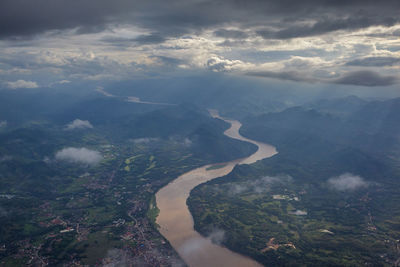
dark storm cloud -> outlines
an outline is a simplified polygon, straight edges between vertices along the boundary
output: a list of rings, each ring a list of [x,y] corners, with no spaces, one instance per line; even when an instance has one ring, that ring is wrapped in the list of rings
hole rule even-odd
[[[121,23],[126,24],[131,24],[155,31],[161,30],[169,36],[174,36],[188,32],[193,28],[200,27],[210,23],[216,23],[211,18],[210,22],[204,15],[208,12],[209,5],[197,4],[180,0],[163,1],[159,0],[144,1],[134,0],[116,0],[112,1],[104,0],[85,0],[79,1],[57,0],[2,0],[0,3],[0,37],[7,38],[18,36],[27,36],[41,33],[51,30],[77,29],[77,33],[84,33],[97,32],[101,31],[109,26]],[[144,36],[142,40],[147,41],[150,40]]]
[[[323,18],[319,21],[311,25],[303,26],[293,26],[291,25],[288,27],[278,31],[262,30],[256,31],[259,35],[266,39],[285,39],[301,37],[313,36],[331,32],[339,30],[354,30],[368,27],[372,25],[377,25],[392,26],[399,20],[391,17],[375,18],[371,18],[360,16],[355,18],[354,17],[335,19],[327,19]]]
[[[315,82],[316,80],[305,76],[304,73],[293,71],[271,72],[273,71],[262,71],[258,72],[248,72],[247,75],[250,76],[265,78],[271,78],[283,80],[297,81],[304,82]]]
[[[103,38],[102,41],[113,45],[120,46],[125,46],[131,44],[137,44],[141,45],[152,44],[156,44],[163,43],[167,39],[161,35],[156,33],[153,33],[151,34],[140,35],[134,38],[130,38],[108,37]]]
[[[104,29],[109,15],[116,12],[118,7],[113,5],[112,1],[101,1],[87,0],[83,1],[45,0],[37,0],[33,1],[25,0],[2,0],[0,3],[0,33],[1,37],[31,35],[50,30],[61,30],[79,27],[81,32],[98,31]]]
[[[398,83],[398,78],[391,76],[383,76],[375,72],[371,71],[355,71],[349,72],[345,74],[341,77],[333,80],[326,80],[311,78],[305,73],[294,71],[283,71],[279,72],[263,71],[258,72],[248,72],[247,75],[256,77],[267,78],[272,78],[276,79],[293,81],[304,82],[325,82],[337,84],[351,85],[372,87],[377,86],[389,86]]]
[[[375,72],[369,71],[353,71],[355,72],[350,72],[346,74],[342,77],[334,81],[334,83],[341,84],[352,85],[363,86],[367,86],[371,87],[376,86],[387,86],[395,84],[398,80],[396,77],[392,76],[383,76]]]
[[[391,66],[396,65],[400,63],[400,58],[392,57],[366,57],[368,58],[358,59],[354,60],[347,63],[346,64],[346,65],[351,66],[359,66],[374,67]]]
[[[197,32],[206,28],[219,28],[232,23],[242,28],[262,27],[272,27],[276,30],[261,30],[257,32],[265,38],[275,38],[282,39],[316,35],[338,30],[349,30],[362,28],[374,25],[384,25],[389,26],[399,22],[400,1],[394,0],[373,1],[369,0],[284,0],[280,1],[244,0],[172,0],[168,1],[154,0],[145,1],[133,0],[83,0],[79,1],[63,0],[1,0],[0,5],[0,38],[8,38],[18,36],[28,36],[51,30],[77,29],[77,33],[84,33],[101,31],[111,25],[122,24],[131,24],[147,29],[151,32],[162,33],[163,37],[181,36],[188,33]],[[245,38],[245,33],[229,31],[217,31],[216,35],[225,36],[229,38]],[[162,38],[157,39],[153,36],[143,37],[143,41],[154,42],[162,42]]]
[[[150,56],[150,58],[152,58],[156,59],[162,63],[163,65],[171,67],[175,67],[181,64],[184,64],[184,61],[179,59],[170,57],[162,56]]]

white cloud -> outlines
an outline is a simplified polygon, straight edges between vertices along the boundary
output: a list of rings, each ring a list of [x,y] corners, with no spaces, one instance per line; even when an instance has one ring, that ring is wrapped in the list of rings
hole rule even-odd
[[[159,138],[149,138],[145,137],[147,138],[140,138],[132,139],[131,141],[135,144],[147,144],[159,141]]]
[[[183,145],[186,147],[190,147],[193,143],[189,138],[185,138],[183,142]]]
[[[221,245],[222,243],[225,239],[225,231],[224,231],[220,229],[214,229],[208,236],[207,238],[211,240],[213,244]]]
[[[31,73],[32,77],[37,74],[50,73],[54,75],[54,84],[61,80],[108,80],[131,79],[134,72],[137,77],[150,72],[168,69],[170,71],[184,69],[201,70],[205,69],[216,72],[230,72],[236,74],[246,74],[250,72],[272,72],[277,74],[265,77],[286,80],[300,80],[304,82],[331,82],[338,75],[350,71],[359,70],[359,66],[347,66],[347,62],[368,57],[400,57],[400,52],[396,49],[391,51],[390,47],[400,47],[400,38],[383,38],[382,36],[393,36],[400,31],[400,25],[389,27],[371,27],[360,30],[328,33],[321,35],[279,40],[267,40],[256,34],[257,28],[249,27],[241,40],[228,40],[215,36],[215,31],[221,28],[210,28],[180,37],[167,39],[162,43],[147,44],[133,43],[129,41],[139,36],[150,35],[149,30],[123,25],[102,32],[76,35],[71,31],[61,35],[46,35],[42,39],[30,42],[25,46],[7,46],[7,53],[0,53],[1,60],[7,62],[0,72],[4,80],[12,80],[10,71],[17,71],[18,66],[26,66],[24,72]],[[387,66],[380,68],[369,66],[370,71],[378,72],[383,76],[398,76],[398,66]],[[305,77],[305,79],[296,79],[284,74],[295,70],[299,77]],[[161,57],[176,60],[173,64],[160,60]],[[233,32],[239,32],[240,28],[225,28]],[[108,42],[111,38],[119,42]],[[69,47],[68,51],[64,50],[65,44]]]
[[[328,185],[333,189],[340,191],[353,191],[358,189],[367,187],[370,184],[367,182],[361,177],[357,175],[354,175],[350,173],[345,173],[339,176],[328,178]]]
[[[208,69],[216,72],[219,71],[227,71],[236,70],[244,68],[245,69],[246,68],[246,64],[240,60],[229,60],[221,57],[215,56],[214,56],[207,60],[207,61],[206,65]]]
[[[76,119],[75,120],[68,124],[67,124],[66,128],[67,130],[80,129],[84,129],[93,128],[93,126],[88,120],[84,120]]]
[[[214,229],[207,237],[195,237],[188,240],[178,249],[180,252],[188,257],[191,255],[196,254],[200,251],[204,250],[205,248],[210,247],[211,243],[213,243],[219,245],[224,241],[225,236],[225,232],[222,230],[218,229]]]
[[[292,182],[293,178],[292,177],[288,175],[282,174],[283,175],[273,176],[266,176],[255,180],[249,181],[242,183],[236,183],[229,185],[229,187],[226,191],[233,195],[237,194],[241,194],[241,193],[250,191],[259,194],[266,192],[270,190],[271,185],[276,184],[287,184]]]
[[[6,127],[8,123],[7,121],[0,121],[0,128]]]
[[[293,212],[290,212],[290,214],[298,216],[306,216],[308,214],[307,211],[297,210]]]
[[[38,84],[36,82],[30,81],[20,80],[18,80],[14,82],[8,82],[6,83],[7,87],[11,89],[24,88],[38,88]]]
[[[62,80],[57,83],[62,84],[72,83],[70,82],[72,81],[67,80]]]
[[[101,161],[102,160],[102,156],[99,151],[92,150],[85,148],[80,148],[68,147],[70,148],[65,148],[61,150],[56,153],[55,157],[57,160],[69,162],[74,163],[78,163],[88,165],[95,165]]]

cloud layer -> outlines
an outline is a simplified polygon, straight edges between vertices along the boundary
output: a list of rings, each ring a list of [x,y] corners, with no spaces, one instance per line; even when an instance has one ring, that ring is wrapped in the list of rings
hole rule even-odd
[[[0,6],[0,32],[3,37],[29,35],[41,33],[50,30],[78,29],[78,33],[98,32],[111,25],[124,23],[141,27],[152,32],[151,36],[175,37],[208,28],[221,27],[227,24],[235,24],[240,28],[259,27],[257,33],[264,38],[284,39],[297,37],[312,36],[339,30],[353,30],[376,25],[391,26],[400,21],[398,14],[400,6],[399,2],[395,0],[372,1],[368,0],[355,0],[341,1],[319,0],[298,1],[292,0],[275,1],[249,0],[227,0],[223,1],[201,0],[173,0],[168,2],[159,0],[140,1],[116,0],[112,2],[105,0],[90,0],[75,2],[64,0],[38,0],[34,2],[27,0],[2,0]],[[217,30],[216,35],[232,38],[245,38],[247,34],[242,34],[238,31],[223,30]],[[152,41],[157,38],[143,38]]]
[[[397,82],[398,78],[394,76],[385,76],[381,75],[378,73],[370,71],[356,71],[354,72],[350,72],[346,74],[342,77],[333,82],[340,84],[356,85],[363,86],[370,86],[368,87],[377,86],[386,86],[395,84]]]
[[[38,0],[34,2],[26,0],[3,0],[0,5],[0,81],[8,88],[32,88],[46,84],[50,86],[57,85],[61,81],[100,81],[131,79],[133,73],[139,77],[161,75],[185,71],[200,71],[225,72],[262,78],[310,83],[322,83],[376,87],[391,86],[399,82],[400,48],[400,2],[396,0],[373,1],[369,0],[350,0],[346,1],[314,0],[301,1],[289,0],[278,1],[268,0],[228,0],[222,1],[200,0],[143,1],[135,0],[116,0],[112,2],[105,0],[68,1],[64,0]]]
[[[245,192],[253,192],[258,194],[262,193],[267,192],[269,191],[271,186],[275,184],[286,184],[290,183],[294,180],[291,176],[287,175],[280,175],[278,176],[268,176],[262,177],[258,179],[244,182],[245,183],[236,183],[229,185],[229,189],[225,190],[230,193],[228,194],[234,194],[232,195],[239,194]]]
[[[80,148],[68,147],[70,148],[65,148],[57,152],[56,152],[55,156],[56,160],[69,162],[72,163],[82,164],[87,165],[95,165],[99,163],[102,159],[103,158],[100,152],[93,150],[92,150],[85,148]]]
[[[194,237],[188,240],[178,249],[180,253],[184,254],[188,257],[193,254],[197,254],[200,250],[201,251],[210,246],[210,242],[214,244],[221,245],[224,240],[225,236],[225,231],[224,231],[220,229],[213,229],[208,235],[207,237]]]
[[[87,120],[84,120],[76,119],[70,123],[66,125],[66,129],[68,130],[79,129],[88,129],[93,128],[92,124]]]
[[[147,144],[157,142],[161,140],[158,138],[144,137],[146,138],[141,138],[131,139],[131,141],[135,144]]]
[[[354,175],[350,173],[344,173],[342,175],[328,179],[328,183],[327,181],[329,187],[335,190],[344,192],[345,191],[354,191],[359,189],[368,187],[369,183],[367,182],[361,177],[357,175]]]
[[[38,88],[38,84],[36,82],[30,81],[20,80],[19,80],[12,82],[8,82],[6,83],[7,87],[11,89],[26,88]]]

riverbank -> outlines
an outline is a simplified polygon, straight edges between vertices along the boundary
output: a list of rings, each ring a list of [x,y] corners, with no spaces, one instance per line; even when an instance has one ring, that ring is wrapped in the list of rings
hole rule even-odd
[[[156,197],[156,202],[160,212],[156,222],[160,226],[159,231],[171,244],[189,266],[261,266],[259,263],[247,257],[231,251],[212,242],[213,236],[204,237],[195,231],[193,219],[187,206],[186,201],[189,196],[191,190],[198,185],[219,177],[229,174],[237,164],[250,164],[258,160],[273,156],[277,153],[276,149],[272,146],[246,138],[240,135],[239,130],[241,126],[239,121],[225,119],[219,116],[216,111],[210,111],[210,114],[215,118],[224,120],[232,126],[223,133],[229,137],[254,144],[258,147],[257,151],[248,157],[223,163],[210,164],[190,171],[180,176],[172,182],[157,192]],[[215,169],[215,165],[224,165],[223,167]]]

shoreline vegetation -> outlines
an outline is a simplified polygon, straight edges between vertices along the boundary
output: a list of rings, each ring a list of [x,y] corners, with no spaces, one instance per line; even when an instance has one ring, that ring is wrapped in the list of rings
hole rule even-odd
[[[399,99],[373,104],[368,104],[359,112],[342,115],[338,120],[335,116],[304,108],[290,109],[280,113],[274,113],[246,119],[240,132],[253,139],[271,143],[279,147],[280,153],[274,157],[263,160],[251,165],[239,165],[229,174],[193,188],[187,203],[193,216],[196,230],[204,235],[217,228],[225,232],[225,237],[222,244],[232,250],[251,257],[268,266],[329,266],[358,266],[362,265],[381,266],[393,266],[400,260],[399,241],[400,231],[399,180],[400,174],[399,163],[395,148],[400,145],[391,135],[399,132],[396,113],[400,110]],[[379,123],[380,127],[374,135],[362,130]],[[372,112],[367,121],[364,115]],[[341,129],[341,133],[335,133],[336,129]]]
[[[85,265],[108,264],[121,264],[121,258],[132,264],[163,265],[183,264],[174,250],[159,233],[154,221],[158,211],[154,203],[154,193],[181,174],[199,166],[245,156],[253,152],[255,147],[225,137],[222,133],[229,124],[210,118],[203,110],[180,105],[160,108],[154,105],[147,111],[142,104],[128,103],[118,99],[106,97],[86,101],[74,107],[73,111],[58,112],[52,120],[45,116],[33,124],[26,124],[0,132],[0,144],[2,156],[0,162],[0,234],[0,265],[22,266],[28,263],[40,265],[70,265],[77,262]],[[65,125],[78,118],[92,127],[66,130]],[[64,157],[56,157],[58,151],[64,151]],[[57,124],[58,120],[66,123]]]

